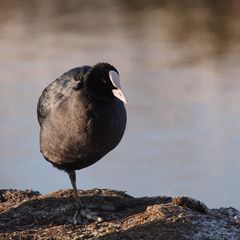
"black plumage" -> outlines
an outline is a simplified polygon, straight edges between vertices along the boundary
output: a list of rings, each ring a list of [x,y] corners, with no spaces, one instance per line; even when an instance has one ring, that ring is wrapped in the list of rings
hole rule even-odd
[[[50,162],[56,167],[66,171],[69,175],[74,191],[78,207],[82,205],[78,198],[75,181],[76,181],[75,171],[87,167],[99,160],[110,151],[118,145],[124,133],[127,119],[126,114],[126,110],[123,102],[127,102],[120,87],[119,74],[117,70],[111,65],[107,63],[99,63],[92,67],[85,66],[74,68],[65,73],[45,88],[39,99],[37,109],[38,120],[40,125],[40,148],[42,153],[46,160]]]

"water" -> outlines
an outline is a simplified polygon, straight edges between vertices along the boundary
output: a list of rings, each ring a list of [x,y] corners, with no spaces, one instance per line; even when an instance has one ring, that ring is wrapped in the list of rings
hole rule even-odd
[[[232,206],[240,209],[240,192],[238,185],[240,170],[240,84],[239,77],[240,23],[239,19],[240,5],[237,1],[213,1],[202,3],[194,3],[190,1],[149,1],[54,1],[0,1],[0,70],[1,74],[0,103],[0,164],[0,188],[36,189],[43,193],[71,187],[66,173],[57,170],[44,160],[39,151],[38,135],[39,129],[36,117],[36,104],[41,92],[46,85],[70,68],[87,64],[92,65],[100,61],[107,61],[117,67],[121,74],[122,84],[128,98],[128,123],[125,135],[120,145],[103,159],[90,167],[78,172],[78,185],[79,189],[100,188],[112,188],[126,191],[133,196],[156,195],[165,195],[172,196],[185,195],[194,197],[206,203],[209,207]]]

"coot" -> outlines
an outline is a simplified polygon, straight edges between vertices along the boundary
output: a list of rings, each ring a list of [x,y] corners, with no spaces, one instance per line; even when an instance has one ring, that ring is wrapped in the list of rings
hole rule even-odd
[[[76,184],[76,176],[75,171],[92,165],[117,146],[121,139],[124,133],[127,119],[126,112],[124,105],[127,101],[121,88],[119,74],[115,67],[107,63],[99,63],[93,66],[85,66],[74,68],[65,73],[54,81],[44,89],[39,99],[37,109],[37,114],[40,127],[40,150],[46,160],[53,164],[53,166],[68,173],[73,189],[77,207],[77,211],[73,218],[75,223],[82,221],[82,215],[88,216],[88,218],[97,219],[97,217],[94,213],[90,214],[82,210],[84,206],[79,199]]]

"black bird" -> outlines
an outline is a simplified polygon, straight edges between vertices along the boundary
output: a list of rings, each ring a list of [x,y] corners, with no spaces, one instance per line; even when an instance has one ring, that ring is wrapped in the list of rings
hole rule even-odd
[[[124,133],[127,119],[126,112],[124,105],[127,101],[121,89],[119,74],[116,68],[107,63],[98,63],[92,67],[90,66],[85,66],[74,68],[65,73],[54,81],[44,89],[39,99],[37,109],[37,114],[40,127],[40,150],[46,160],[53,164],[53,166],[68,173],[73,189],[77,207],[77,211],[74,216],[74,222],[76,223],[82,220],[83,215],[88,218],[98,220],[96,214],[85,209],[79,198],[76,186],[76,175],[75,171],[89,166],[99,160],[118,145]]]

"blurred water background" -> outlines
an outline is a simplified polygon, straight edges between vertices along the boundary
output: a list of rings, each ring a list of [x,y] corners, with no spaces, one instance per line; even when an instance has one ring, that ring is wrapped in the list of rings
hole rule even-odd
[[[129,101],[128,108],[128,123],[125,135],[120,145],[103,159],[94,165],[78,172],[78,189],[103,188],[111,188],[126,191],[133,196],[156,195],[176,196],[181,195],[191,196],[205,202],[209,207],[232,206],[240,209],[240,191],[239,187],[240,161],[240,2],[236,0],[207,1],[176,1],[110,0],[92,1],[72,0],[68,1],[52,0],[0,1],[0,170],[0,188],[34,189],[44,193],[64,188],[71,188],[70,182],[66,174],[53,168],[40,154],[38,138],[39,130],[36,115],[37,100],[45,86],[70,68],[87,64],[92,65],[100,61],[111,62],[120,72],[123,86]]]

